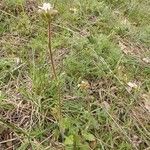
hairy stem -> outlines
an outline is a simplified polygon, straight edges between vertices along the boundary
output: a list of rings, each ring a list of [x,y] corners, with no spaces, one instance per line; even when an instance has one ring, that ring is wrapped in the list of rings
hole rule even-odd
[[[51,21],[49,21],[48,24],[48,47],[50,59],[52,67],[52,72],[53,70],[54,77],[57,83],[58,93],[58,104],[59,118],[59,124],[61,127],[62,114],[61,99],[61,92],[60,83],[57,76],[55,67],[54,62],[52,50],[51,43]]]
[[[55,67],[54,63],[52,50],[51,43],[51,21],[49,21],[48,24],[48,45],[49,55],[52,67],[52,69],[55,79],[57,80],[56,70]]]

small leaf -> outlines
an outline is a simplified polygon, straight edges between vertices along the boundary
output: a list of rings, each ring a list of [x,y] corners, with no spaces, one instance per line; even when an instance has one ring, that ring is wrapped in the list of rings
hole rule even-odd
[[[74,141],[73,135],[69,135],[71,136],[66,137],[64,144],[65,142],[65,145],[73,145]]]
[[[89,133],[83,133],[84,138],[88,141],[95,141],[95,138],[93,134]]]

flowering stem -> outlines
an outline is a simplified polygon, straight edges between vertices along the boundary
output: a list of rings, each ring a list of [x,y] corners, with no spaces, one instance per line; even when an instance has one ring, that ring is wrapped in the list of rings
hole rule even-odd
[[[55,67],[53,59],[53,55],[51,45],[51,21],[49,21],[48,24],[48,40],[49,38],[48,42],[48,46],[49,54],[51,62],[53,73],[56,80],[57,80],[56,70]]]
[[[61,102],[62,104],[61,99],[61,94],[60,83],[57,76],[55,67],[54,62],[52,51],[51,42],[51,20],[49,20],[48,23],[48,47],[50,59],[51,61],[52,69],[54,76],[55,79],[57,83],[58,93],[58,109],[59,117],[58,115],[59,120],[59,124],[61,132],[62,132],[61,123],[62,117],[62,113]]]

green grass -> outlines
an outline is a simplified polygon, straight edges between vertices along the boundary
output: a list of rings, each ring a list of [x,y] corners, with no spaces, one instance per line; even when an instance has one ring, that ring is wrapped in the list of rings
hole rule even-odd
[[[41,0],[34,1],[28,0],[2,0],[0,7],[0,92],[0,148],[3,150],[10,147],[16,150],[27,150],[31,149],[38,150],[56,150],[60,149],[71,150],[108,150],[130,150],[134,149],[141,150],[145,150],[150,148],[150,127],[149,123],[150,107],[150,64],[143,61],[143,58],[150,58],[150,2],[138,0],[127,1],[121,0],[57,0],[55,8],[60,12],[55,18],[52,25],[52,46],[57,73],[60,80],[61,90],[62,110],[63,116],[61,124],[64,132],[64,139],[62,138],[59,130],[58,117],[58,102],[57,83],[52,78],[52,72],[47,53],[47,23],[38,15],[38,5],[43,5]],[[89,86],[86,90],[77,86],[83,81],[88,82]],[[139,86],[130,90],[128,84],[130,82],[135,83]],[[70,11],[70,8],[76,8],[76,12]],[[53,3],[56,1],[47,1]]]

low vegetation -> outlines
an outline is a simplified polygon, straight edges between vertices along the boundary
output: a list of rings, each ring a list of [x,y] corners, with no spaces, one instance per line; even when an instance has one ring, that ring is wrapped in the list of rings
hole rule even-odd
[[[43,4],[43,0],[1,0],[0,5],[0,149],[3,150],[104,150],[146,150],[150,149],[150,2],[146,0],[52,0],[47,2],[54,4],[59,13],[55,17],[52,24],[52,46],[53,54],[61,91],[60,95],[62,103],[61,105],[62,113],[61,127],[63,131],[63,136],[60,131],[58,101],[58,87],[57,83],[53,78],[53,74],[48,55],[47,22],[42,19],[38,12],[38,6]]]

